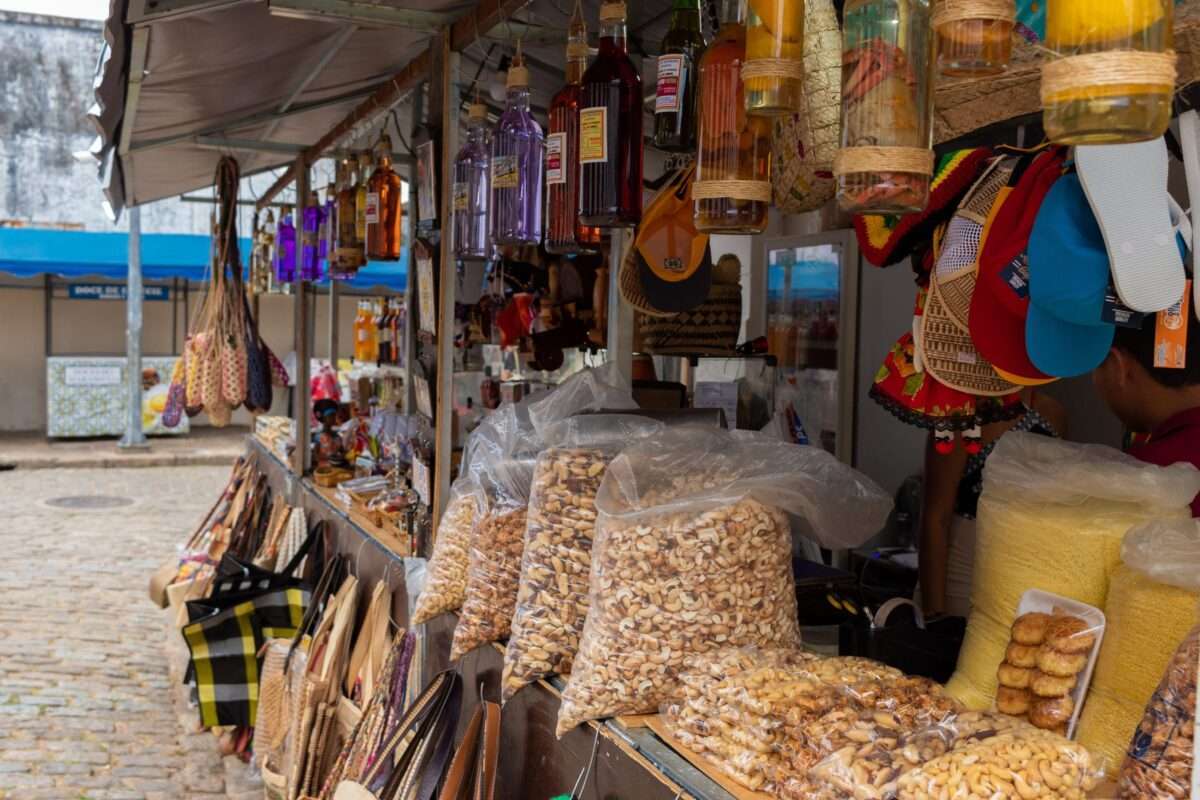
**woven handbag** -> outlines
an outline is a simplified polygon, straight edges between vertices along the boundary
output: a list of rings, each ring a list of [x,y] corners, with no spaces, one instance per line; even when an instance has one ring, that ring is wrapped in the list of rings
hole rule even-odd
[[[707,300],[696,308],[668,317],[641,316],[640,331],[645,352],[663,355],[727,356],[734,353],[742,322],[742,297],[740,284],[713,284]]]
[[[775,205],[784,213],[800,213],[820,209],[835,195],[836,180],[832,172],[833,159],[840,145],[841,79],[841,35],[832,0],[808,0],[805,4],[804,49],[805,79],[803,83],[804,106],[800,113],[780,118],[776,123],[773,144],[772,182]]]

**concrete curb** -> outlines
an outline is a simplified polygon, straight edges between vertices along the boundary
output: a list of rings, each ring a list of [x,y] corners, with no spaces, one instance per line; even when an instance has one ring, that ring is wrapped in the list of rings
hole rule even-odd
[[[146,454],[70,456],[62,457],[52,456],[42,457],[38,456],[13,460],[0,459],[0,471],[22,470],[108,468],[140,468],[194,466],[229,466],[241,454],[241,450],[233,452]]]

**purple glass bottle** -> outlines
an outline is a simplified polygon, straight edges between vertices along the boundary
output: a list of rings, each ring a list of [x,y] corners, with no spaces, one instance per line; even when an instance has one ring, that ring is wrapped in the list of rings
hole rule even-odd
[[[488,211],[490,203],[490,160],[488,132],[486,126],[486,105],[472,104],[469,110],[467,139],[457,155],[454,166],[453,201],[453,215],[454,254],[461,259],[485,260],[490,257],[492,248],[488,228]]]
[[[292,219],[291,208],[285,208],[281,219],[277,227],[275,244],[276,250],[275,272],[276,280],[282,283],[290,283],[296,279],[295,266],[296,231]]]
[[[491,233],[493,242],[498,245],[537,245],[542,237],[544,155],[544,132],[530,114],[529,75],[519,50],[508,72],[506,109],[500,118],[492,141],[491,176]]]
[[[318,279],[320,275],[319,258],[319,235],[321,224],[322,210],[317,193],[314,191],[309,194],[308,202],[305,208],[301,236],[302,258],[299,279],[305,281],[313,281]]]

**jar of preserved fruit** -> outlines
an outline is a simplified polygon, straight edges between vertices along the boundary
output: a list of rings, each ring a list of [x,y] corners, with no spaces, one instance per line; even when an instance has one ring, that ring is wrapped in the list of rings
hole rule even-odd
[[[1012,39],[1016,10],[1014,0],[935,0],[932,17],[932,23],[936,34],[937,67],[940,74],[953,77],[975,77],[1001,74],[1007,67],[1012,53]]]
[[[747,113],[758,115],[780,115],[794,113],[799,110],[802,100],[804,17],[804,0],[749,0],[745,18],[746,36],[746,53],[742,76],[745,84],[745,105]]]
[[[909,213],[923,210],[927,202],[934,161],[932,149],[932,39],[928,0],[847,0],[844,10],[842,88],[842,144],[834,163],[840,205],[846,211],[856,213]]]
[[[1163,135],[1169,124],[1176,71],[1173,47],[1173,0],[1048,0],[1046,14],[1046,46],[1057,56],[1043,64],[1041,93],[1045,129],[1051,141],[1070,145],[1126,143],[1148,140]]]

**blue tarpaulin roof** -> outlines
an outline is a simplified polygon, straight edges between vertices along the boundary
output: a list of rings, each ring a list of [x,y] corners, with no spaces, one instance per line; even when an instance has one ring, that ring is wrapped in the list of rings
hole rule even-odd
[[[127,277],[128,234],[123,232],[99,232],[28,228],[0,228],[0,270],[20,277],[30,277],[46,273],[66,278],[98,277],[123,280]],[[143,277],[148,280],[183,278],[194,281],[206,280],[210,251],[210,238],[201,234],[142,234]],[[404,292],[407,275],[408,250],[404,247],[399,262],[369,262],[348,285],[358,288],[384,287],[396,292]],[[239,240],[244,259],[250,248],[249,238]]]

